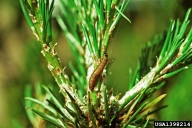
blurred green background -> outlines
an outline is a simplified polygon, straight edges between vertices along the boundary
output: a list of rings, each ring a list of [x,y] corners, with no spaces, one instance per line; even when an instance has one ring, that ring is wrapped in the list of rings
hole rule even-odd
[[[47,64],[42,56],[37,42],[25,20],[18,1],[13,2],[12,0],[0,0],[0,7],[1,8],[0,15],[0,99],[0,128],[7,128],[14,127],[18,123],[27,128],[31,126],[25,113],[24,100],[24,89],[27,84],[34,86],[39,83],[46,85],[54,85],[56,92],[59,92],[55,83],[50,73],[47,69]],[[125,13],[132,22],[131,24],[122,18],[119,23],[110,41],[110,46],[108,50],[109,58],[114,60],[109,66],[107,81],[107,86],[109,89],[113,86],[115,93],[120,92],[124,93],[128,89],[129,75],[129,68],[135,69],[141,52],[140,52],[145,43],[153,39],[154,35],[162,33],[169,25],[169,20],[172,19],[183,18],[187,9],[192,6],[192,0],[155,0],[151,1],[147,0],[131,0],[130,4],[129,4]],[[168,94],[165,99],[161,104],[169,106],[157,114],[159,120],[192,120],[192,81],[191,77],[192,71],[192,65],[190,68],[169,80],[168,80],[166,85],[154,95],[164,93]],[[53,24],[54,32],[58,46],[55,48],[58,50],[58,54],[61,59],[63,65],[66,66],[66,72],[70,75],[68,64],[68,61],[74,59],[67,43],[64,39],[57,23],[53,20]]]

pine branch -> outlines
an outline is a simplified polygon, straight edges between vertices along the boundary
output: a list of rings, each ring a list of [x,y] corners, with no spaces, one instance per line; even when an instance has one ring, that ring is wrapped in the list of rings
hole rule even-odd
[[[68,89],[73,96],[73,97],[77,97],[77,101],[79,105],[80,105],[84,104],[82,102],[78,96],[75,91],[71,86],[72,86],[72,84],[69,80],[68,76],[65,73],[63,69],[63,67],[61,67],[60,59],[58,58],[57,53],[55,50],[56,43],[52,42],[51,20],[52,12],[54,8],[53,3],[54,5],[54,1],[53,0],[51,4],[49,4],[49,0],[42,0],[38,1],[34,0],[27,2],[29,1],[24,1],[20,0],[21,6],[25,16],[31,28],[33,33],[41,45],[42,49],[41,53],[42,53],[46,60],[47,60],[48,64],[47,66],[49,70],[52,74],[58,84],[58,85],[61,89],[61,91],[65,96],[66,99],[67,97],[66,93],[62,88],[63,86]]]
[[[183,70],[187,69],[187,65],[191,63],[192,61],[191,55],[192,55],[191,43],[192,39],[192,30],[190,27],[190,31],[186,37],[184,37],[187,27],[189,23],[189,18],[188,20],[191,10],[192,9],[189,9],[184,20],[182,24],[181,25],[179,20],[178,20],[175,27],[175,21],[171,21],[171,23],[168,31],[166,35],[167,35],[164,41],[163,47],[159,56],[157,59],[156,65],[152,68],[150,72],[146,75],[129,91],[119,100],[119,104],[121,105],[126,103],[125,101],[130,97],[134,95],[136,96],[139,93],[143,90],[157,83],[161,82],[170,77],[178,73]]]
[[[32,30],[33,33],[42,46],[42,53],[48,63],[48,68],[58,85],[65,99],[64,101],[60,101],[50,88],[44,87],[44,89],[49,98],[45,97],[45,102],[29,97],[25,99],[39,105],[43,108],[44,112],[32,107],[31,110],[35,113],[39,115],[45,120],[58,127],[78,127],[82,128],[93,127],[109,127],[149,127],[152,125],[151,120],[148,116],[163,108],[161,107],[153,111],[150,109],[167,95],[163,94],[152,101],[148,101],[148,97],[152,95],[154,91],[165,85],[165,80],[184,70],[192,61],[191,53],[192,31],[191,27],[186,37],[185,35],[188,27],[191,9],[189,9],[183,22],[178,21],[171,21],[168,31],[164,34],[155,38],[152,42],[148,43],[142,51],[143,53],[140,59],[138,67],[134,76],[130,83],[130,89],[121,99],[119,94],[114,96],[112,91],[107,90],[103,81],[100,75],[106,75],[106,69],[108,60],[107,49],[110,42],[110,38],[121,16],[130,21],[123,13],[129,2],[125,0],[121,1],[113,0],[105,0],[101,1],[93,0],[89,1],[83,0],[60,0],[59,5],[60,13],[55,16],[55,17],[63,32],[75,57],[77,64],[78,64],[76,68],[73,63],[69,63],[69,67],[73,73],[73,82],[70,81],[66,73],[65,73],[55,50],[56,43],[52,41],[51,19],[54,6],[54,0],[50,4],[48,0],[30,0],[26,1],[20,0],[21,6],[27,21]],[[33,124],[36,117],[31,116],[31,113],[28,113]],[[30,105],[26,101],[26,105]]]

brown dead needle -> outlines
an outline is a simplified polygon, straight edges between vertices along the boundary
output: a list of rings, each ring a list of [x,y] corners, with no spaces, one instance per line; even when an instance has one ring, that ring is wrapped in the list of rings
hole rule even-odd
[[[89,88],[92,92],[93,91],[96,83],[98,79],[101,75],[108,61],[108,55],[109,54],[105,53],[104,54],[99,65],[93,72],[91,75],[90,79],[89,80]]]

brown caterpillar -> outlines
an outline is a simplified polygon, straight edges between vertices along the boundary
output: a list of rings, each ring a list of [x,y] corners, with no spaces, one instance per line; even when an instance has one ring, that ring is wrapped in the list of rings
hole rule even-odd
[[[99,75],[100,77],[108,61],[108,55],[109,54],[105,53],[104,54],[99,65],[93,72],[91,75],[90,79],[89,80],[89,88],[92,92],[93,91],[96,83],[99,77]]]

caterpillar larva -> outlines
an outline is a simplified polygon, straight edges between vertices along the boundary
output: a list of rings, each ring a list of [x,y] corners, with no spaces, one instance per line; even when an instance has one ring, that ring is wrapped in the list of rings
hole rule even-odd
[[[100,77],[108,61],[108,55],[109,54],[105,53],[104,54],[99,65],[93,72],[91,75],[90,79],[89,80],[89,88],[92,92],[93,91],[98,78],[99,78],[99,75]]]

